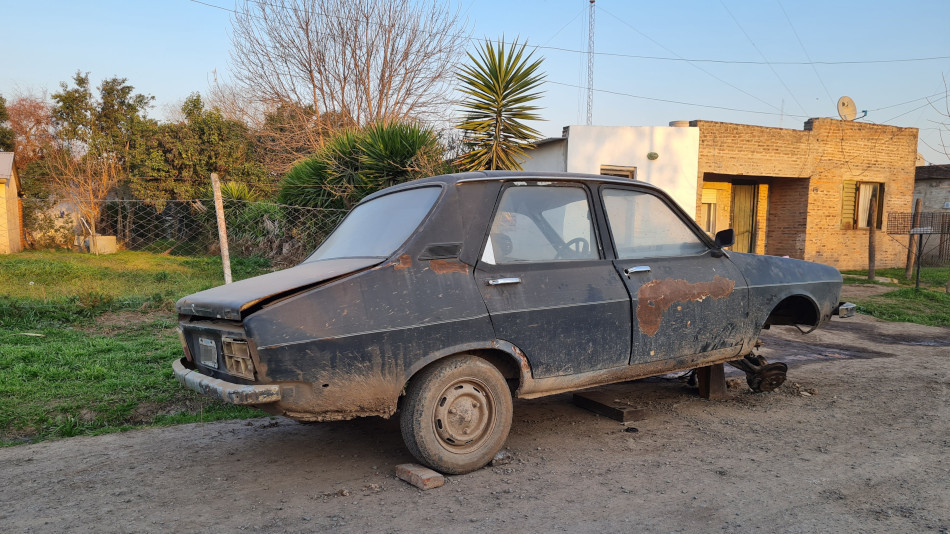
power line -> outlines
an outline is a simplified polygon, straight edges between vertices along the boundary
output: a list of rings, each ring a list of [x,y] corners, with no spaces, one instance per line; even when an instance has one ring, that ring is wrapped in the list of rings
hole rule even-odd
[[[764,115],[778,116],[782,113],[751,110],[712,105],[706,104],[702,104],[638,95],[603,89],[598,89],[594,88],[595,92],[622,96],[644,100],[712,109],[739,112]],[[550,80],[545,80],[545,82],[566,87],[574,88],[585,89],[583,86]],[[812,118],[805,115],[784,115],[799,118]]]
[[[874,109],[870,109],[869,111],[878,111],[895,107],[915,102],[922,100],[928,100],[937,96],[946,94],[944,90],[930,95],[895,104]]]
[[[759,54],[766,63],[773,74],[779,81],[801,110],[804,113],[808,114],[803,105],[802,105],[783,79],[768,60],[746,31],[726,5],[723,0],[720,0],[720,4],[729,15],[737,26],[753,47]]]
[[[781,111],[778,107],[748,92],[704,69],[693,62],[688,62],[691,66],[730,87],[774,109]],[[603,8],[598,8],[602,11],[611,16],[637,33],[668,52],[678,57],[683,58],[668,48],[644,33],[632,25]]]
[[[604,56],[657,61],[746,65],[787,65],[791,66],[800,65],[855,65],[934,61],[950,59],[950,56],[938,56],[868,60],[771,61],[742,60],[722,59],[673,57],[640,55],[612,52],[594,52],[598,56]],[[187,0],[193,3],[239,15],[249,15],[255,18],[257,17],[249,13],[199,0]],[[535,48],[586,55],[587,51],[576,49],[545,45],[535,45]],[[287,8],[259,0],[251,0],[252,2],[265,5],[279,9],[287,9]],[[458,37],[462,37],[470,41],[479,41],[483,40],[463,34],[449,34]],[[597,9],[606,12],[602,7]],[[301,11],[293,8],[288,8],[297,11]],[[327,16],[339,16],[323,14]],[[506,44],[512,43],[501,41]]]
[[[796,39],[806,58],[809,62],[812,69],[829,99],[829,102],[833,105],[835,104],[835,100],[826,86],[816,67],[806,49],[791,20],[783,6],[781,0],[777,0],[777,2]]]
[[[543,47],[549,43],[555,38],[565,29],[576,20],[579,16],[585,12],[586,8],[583,8],[577,12],[577,13],[570,21],[565,24],[556,32],[548,39],[541,45],[537,46],[540,48]]]

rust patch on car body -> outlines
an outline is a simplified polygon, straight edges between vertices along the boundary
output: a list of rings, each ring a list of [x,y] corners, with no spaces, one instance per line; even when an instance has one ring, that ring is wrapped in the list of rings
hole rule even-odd
[[[429,268],[437,274],[461,273],[465,273],[469,272],[469,266],[457,260],[443,260],[437,259],[429,261]]]
[[[412,266],[412,259],[408,254],[404,254],[398,258],[398,261],[393,263],[394,270],[402,270],[407,269]]]
[[[640,330],[648,336],[653,337],[659,329],[665,311],[675,302],[701,301],[707,298],[717,299],[727,297],[734,291],[735,281],[716,275],[712,281],[708,282],[690,283],[684,280],[668,278],[661,280],[655,280],[642,285],[638,291],[637,317]]]

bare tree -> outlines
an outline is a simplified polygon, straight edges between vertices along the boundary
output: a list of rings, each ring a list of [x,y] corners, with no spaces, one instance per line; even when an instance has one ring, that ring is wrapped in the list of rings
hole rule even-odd
[[[87,153],[79,157],[67,148],[48,148],[44,161],[45,177],[55,190],[57,198],[72,204],[79,217],[84,234],[88,233],[94,242],[97,234],[96,225],[99,218],[102,202],[123,177],[122,165],[114,153],[101,154]]]
[[[247,121],[261,126],[262,140],[292,160],[307,154],[320,146],[328,133],[341,127],[363,126],[383,121],[430,118],[447,110],[456,63],[468,39],[456,11],[438,0],[243,0],[233,17],[232,60],[237,95],[230,93],[232,104],[259,112],[256,120]],[[227,89],[216,94],[215,103],[227,99]]]
[[[51,108],[45,94],[20,93],[16,95],[7,107],[9,115],[10,126],[16,135],[15,160],[18,168],[22,170],[31,163],[43,158],[43,147],[50,144],[52,137],[52,125]]]

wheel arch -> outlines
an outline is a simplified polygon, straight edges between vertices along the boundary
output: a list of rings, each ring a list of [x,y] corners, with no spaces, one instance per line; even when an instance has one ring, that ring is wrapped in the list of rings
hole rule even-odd
[[[773,325],[806,325],[813,328],[820,324],[822,316],[817,301],[809,295],[802,293],[798,293],[787,296],[771,309],[763,324],[763,328],[768,328]]]
[[[430,354],[414,363],[409,369],[405,379],[407,384],[423,370],[444,359],[456,355],[467,354],[481,358],[495,367],[507,381],[513,395],[531,375],[530,365],[523,352],[511,343],[501,340],[492,340],[485,343],[470,343],[446,348]]]

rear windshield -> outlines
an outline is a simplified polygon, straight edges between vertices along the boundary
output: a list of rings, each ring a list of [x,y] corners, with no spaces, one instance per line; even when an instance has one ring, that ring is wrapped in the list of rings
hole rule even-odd
[[[401,244],[405,242],[422,221],[432,207],[442,188],[435,186],[409,190],[386,195],[357,206],[305,262],[343,258],[370,257],[386,258],[392,255]]]

